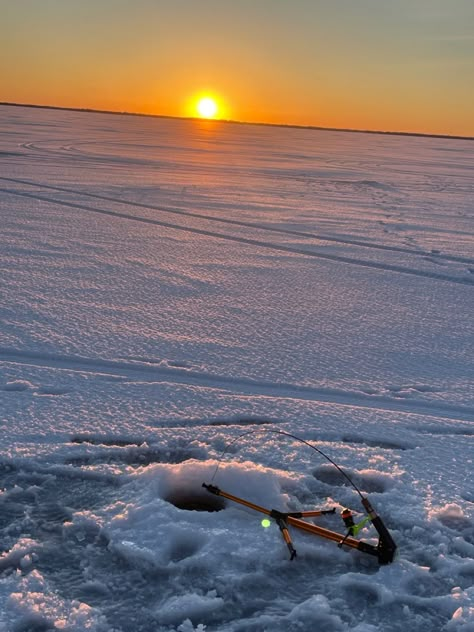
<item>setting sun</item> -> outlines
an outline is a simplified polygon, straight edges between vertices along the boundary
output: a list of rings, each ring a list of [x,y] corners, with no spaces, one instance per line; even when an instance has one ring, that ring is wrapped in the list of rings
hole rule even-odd
[[[216,102],[213,98],[209,97],[202,97],[197,103],[196,108],[199,115],[204,118],[214,118],[218,111],[218,107]]]

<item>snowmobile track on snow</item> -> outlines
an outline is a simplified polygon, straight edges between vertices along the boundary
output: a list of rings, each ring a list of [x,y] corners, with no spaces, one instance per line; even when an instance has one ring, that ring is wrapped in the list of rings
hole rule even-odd
[[[136,215],[89,206],[82,203],[64,201],[41,195],[8,189],[0,189],[1,193],[22,197],[97,214],[146,224],[223,240],[300,256],[326,260],[344,264],[360,266],[377,270],[426,278],[437,281],[471,286],[474,285],[474,279],[467,277],[458,277],[441,273],[374,261],[360,259],[309,250],[299,247],[275,243],[212,231],[199,228],[181,225]]]
[[[257,229],[263,231],[279,234],[304,238],[308,239],[338,243],[346,245],[355,245],[360,247],[432,258],[435,262],[439,260],[470,264],[474,264],[474,259],[447,254],[428,252],[418,249],[383,244],[353,239],[324,235],[303,231],[280,228],[255,222],[231,219],[173,208],[159,206],[121,199],[106,195],[95,194],[57,186],[38,183],[15,178],[9,178],[0,176],[0,180],[46,189],[119,204],[136,208],[147,209],[172,214],[206,220],[217,223]]]
[[[146,362],[132,362],[56,354],[0,348],[0,362],[50,369],[106,376],[120,377],[131,381],[138,379],[152,383],[169,382],[187,386],[199,386],[211,389],[243,393],[247,395],[263,395],[280,399],[289,399],[329,403],[340,405],[393,411],[410,414],[426,414],[434,417],[470,421],[474,416],[474,410],[468,407],[411,399],[406,400],[377,394],[372,395],[360,392],[254,380],[250,378],[237,378],[175,367],[169,365],[161,366],[154,361]]]

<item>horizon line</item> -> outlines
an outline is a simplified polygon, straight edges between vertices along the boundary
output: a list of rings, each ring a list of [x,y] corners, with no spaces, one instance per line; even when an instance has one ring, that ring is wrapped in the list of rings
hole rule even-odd
[[[278,123],[247,121],[228,119],[209,118],[186,116],[178,116],[137,112],[133,112],[80,107],[73,107],[13,102],[5,102],[1,101],[0,106],[22,107],[91,113],[118,115],[153,118],[159,118],[180,120],[203,121],[209,121],[219,123],[262,126],[312,130],[319,131],[331,131],[348,133],[371,134],[428,138],[433,138],[474,141],[474,136],[455,135],[438,133],[412,132],[404,131],[391,131],[363,129],[330,127],[311,125],[284,123]]]

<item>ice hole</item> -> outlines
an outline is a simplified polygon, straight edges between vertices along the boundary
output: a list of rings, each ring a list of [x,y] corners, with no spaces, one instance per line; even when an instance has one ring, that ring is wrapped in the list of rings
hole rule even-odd
[[[197,511],[216,512],[225,508],[225,502],[223,499],[208,492],[182,489],[174,489],[167,494],[164,498],[164,500],[172,504],[178,508],[189,511]]]

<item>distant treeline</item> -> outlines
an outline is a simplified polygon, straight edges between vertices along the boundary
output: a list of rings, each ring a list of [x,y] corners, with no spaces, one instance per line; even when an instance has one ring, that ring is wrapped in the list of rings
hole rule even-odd
[[[380,134],[384,135],[447,139],[466,140],[470,141],[474,140],[474,136],[467,136],[443,134],[435,134],[412,132],[359,129],[326,127],[320,126],[255,122],[219,119],[212,119],[216,123],[221,123],[243,125],[250,125],[315,130],[368,134]],[[196,120],[196,117],[182,117],[166,115],[140,113],[138,112],[114,111],[88,108],[68,107],[47,105],[31,104],[8,102],[0,102],[0,106],[24,107],[79,112],[118,115],[139,117],[156,118],[190,120]]]

